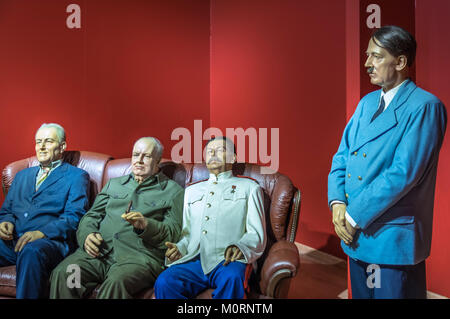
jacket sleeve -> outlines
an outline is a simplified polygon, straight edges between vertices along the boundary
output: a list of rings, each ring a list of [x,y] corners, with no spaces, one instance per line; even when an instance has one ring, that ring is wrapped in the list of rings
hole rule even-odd
[[[180,189],[171,200],[170,208],[166,212],[162,221],[151,218],[147,218],[148,225],[145,230],[138,236],[151,245],[159,249],[166,249],[165,241],[174,242],[178,241],[180,235],[182,222],[182,216],[184,193],[184,189],[180,188]]]
[[[73,237],[81,217],[83,216],[88,208],[89,202],[89,176],[87,172],[83,171],[72,179],[68,197],[65,204],[64,211],[58,219],[45,225],[40,230],[44,235],[50,239],[57,239],[66,241]]]
[[[248,206],[246,222],[246,232],[240,240],[233,244],[240,249],[244,256],[247,263],[252,263],[263,254],[266,244],[266,232],[265,217],[263,201],[263,192],[260,186],[253,188],[248,199]]]
[[[87,236],[92,233],[99,231],[100,224],[106,214],[106,210],[105,209],[109,199],[108,191],[110,186],[110,180],[108,182],[97,196],[91,209],[84,215],[79,224],[77,232],[77,240],[79,247],[83,247]]]
[[[0,223],[3,222],[10,222],[15,225],[15,216],[12,210],[13,198],[14,200],[16,189],[16,184],[21,182],[19,181],[20,177],[20,172],[18,172],[15,177],[7,194],[2,206],[0,210]]]
[[[379,175],[361,191],[359,195],[352,200],[347,207],[347,211],[357,224],[364,229],[391,207],[412,189],[421,179],[433,165],[437,165],[439,151],[442,144],[446,128],[447,117],[445,108],[443,104],[439,103],[427,103],[411,115],[410,122],[405,131],[402,139],[395,152],[391,166]]]

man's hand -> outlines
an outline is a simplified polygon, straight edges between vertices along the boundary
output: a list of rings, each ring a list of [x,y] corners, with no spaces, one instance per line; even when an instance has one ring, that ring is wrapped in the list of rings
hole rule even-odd
[[[165,244],[168,248],[165,254],[165,255],[171,263],[181,258],[182,256],[176,245],[176,244],[169,242],[165,242]]]
[[[131,224],[134,228],[138,229],[143,230],[146,228],[148,223],[145,217],[139,212],[128,212],[130,213],[125,213],[121,215],[122,218]]]
[[[353,237],[355,234],[357,230],[357,229],[352,226],[348,221],[346,218],[345,222],[345,226],[348,233]]]
[[[15,252],[19,252],[23,249],[26,244],[34,241],[38,239],[44,238],[45,236],[41,231],[37,230],[38,231],[30,231],[25,233],[21,236],[16,244],[15,248]]]
[[[243,254],[239,248],[237,246],[233,245],[228,247],[227,248],[225,252],[225,261],[223,264],[223,266],[227,266],[230,262],[233,262],[242,258],[243,258]]]
[[[348,245],[353,241],[353,237],[354,233],[350,234],[346,227],[346,223],[348,223],[345,217],[346,208],[346,204],[333,204],[332,208],[333,214],[333,220],[332,220],[335,227],[335,231],[338,236],[343,240],[346,245]]]
[[[0,238],[4,240],[12,240],[13,238],[13,234],[14,226],[15,225],[10,222],[4,222],[0,223]]]
[[[103,243],[103,239],[100,233],[92,233],[87,236],[84,244],[84,248],[85,250],[91,257],[96,258],[99,256],[99,251],[100,253],[99,246]]]

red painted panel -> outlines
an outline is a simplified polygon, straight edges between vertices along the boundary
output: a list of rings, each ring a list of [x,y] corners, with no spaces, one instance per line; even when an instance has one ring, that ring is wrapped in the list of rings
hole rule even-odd
[[[450,32],[450,0],[417,0],[416,17],[416,36],[418,44],[417,61],[417,85],[434,94],[442,100],[449,113],[450,101],[450,95],[448,75],[450,71],[450,62],[449,58],[450,46],[448,39]],[[427,278],[428,290],[450,297],[450,279],[448,272],[450,261],[450,251],[448,247],[450,222],[450,154],[449,127],[440,154],[435,199],[433,234],[431,255],[427,262]]]

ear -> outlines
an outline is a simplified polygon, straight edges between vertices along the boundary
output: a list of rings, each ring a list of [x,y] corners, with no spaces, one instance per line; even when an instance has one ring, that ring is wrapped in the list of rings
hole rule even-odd
[[[61,152],[64,152],[66,150],[67,146],[66,142],[62,142],[60,146],[61,150]]]
[[[237,158],[236,159],[236,154],[233,154],[231,164],[234,164],[236,162]]]
[[[396,68],[397,71],[401,71],[405,69],[407,66],[407,57],[405,55],[401,55],[397,57],[397,61]]]

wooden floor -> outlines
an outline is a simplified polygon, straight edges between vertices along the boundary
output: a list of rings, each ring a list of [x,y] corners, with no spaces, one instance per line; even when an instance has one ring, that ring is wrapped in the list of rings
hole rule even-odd
[[[300,269],[296,277],[292,280],[288,294],[288,298],[293,299],[348,299],[347,288],[347,267],[346,260],[340,259],[334,256],[322,252],[296,242],[300,255]],[[428,291],[427,292],[427,299],[448,299],[447,297]]]
[[[288,298],[297,299],[330,299],[347,298],[347,268],[346,261],[319,251],[300,244],[296,243],[300,254],[300,268],[299,272],[290,285],[290,289],[288,294]]]

